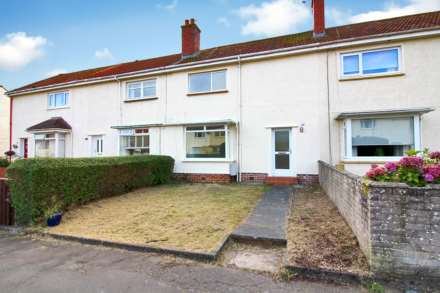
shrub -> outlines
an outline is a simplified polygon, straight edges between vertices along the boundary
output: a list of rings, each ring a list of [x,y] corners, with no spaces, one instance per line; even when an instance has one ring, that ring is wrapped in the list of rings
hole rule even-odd
[[[9,166],[10,164],[9,160],[4,158],[0,158],[0,168],[4,168]]]
[[[422,152],[412,150],[407,152],[407,156],[403,157],[398,163],[388,162],[382,167],[376,165],[372,165],[370,170],[366,174],[367,177],[372,180],[384,182],[402,182],[412,186],[424,186],[428,183],[440,184],[440,151],[430,152],[426,150]]]
[[[26,225],[40,221],[46,215],[55,209],[64,210],[72,205],[81,204],[97,199],[125,193],[137,188],[163,183],[167,182],[171,178],[174,162],[173,158],[166,156],[129,156],[125,157],[50,159],[38,159],[16,160],[7,170],[11,193],[12,205],[16,211],[16,220],[18,224]]]

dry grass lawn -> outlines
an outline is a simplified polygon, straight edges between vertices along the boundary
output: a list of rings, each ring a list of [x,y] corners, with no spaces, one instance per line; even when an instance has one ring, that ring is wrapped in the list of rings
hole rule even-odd
[[[360,249],[356,238],[348,225],[339,213],[335,206],[324,192],[318,187],[307,187],[295,192],[292,212],[288,222],[288,241],[287,245],[288,257],[288,261],[293,265],[309,268],[323,268],[327,270],[368,274],[368,263],[366,258]]]
[[[124,195],[101,200],[73,209],[65,214],[61,225],[47,230],[53,233],[134,244],[193,251],[198,252],[210,252],[218,246],[223,238],[235,229],[248,215],[262,195],[264,186],[248,185],[186,184],[172,184],[141,189]]]

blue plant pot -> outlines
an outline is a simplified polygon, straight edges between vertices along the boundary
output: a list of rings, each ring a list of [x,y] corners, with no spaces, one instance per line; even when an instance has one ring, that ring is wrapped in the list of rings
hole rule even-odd
[[[51,217],[47,219],[47,224],[49,227],[53,227],[59,225],[61,221],[62,217],[62,213],[61,212],[57,212],[59,213],[56,213]]]

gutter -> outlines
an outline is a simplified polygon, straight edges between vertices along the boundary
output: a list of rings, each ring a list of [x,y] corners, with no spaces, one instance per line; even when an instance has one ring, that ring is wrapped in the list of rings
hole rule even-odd
[[[316,43],[305,45],[278,49],[253,53],[241,54],[225,57],[188,63],[189,64],[180,64],[164,66],[150,69],[89,79],[79,80],[63,83],[24,90],[7,92],[6,94],[10,96],[15,96],[74,85],[80,85],[111,81],[115,79],[127,79],[145,75],[155,75],[170,72],[182,71],[191,68],[228,64],[238,62],[238,60],[244,61],[248,61],[294,55],[355,46],[401,40],[436,36],[440,36],[440,27],[426,29],[419,29],[410,31],[389,33],[359,38],[354,38],[321,43]]]

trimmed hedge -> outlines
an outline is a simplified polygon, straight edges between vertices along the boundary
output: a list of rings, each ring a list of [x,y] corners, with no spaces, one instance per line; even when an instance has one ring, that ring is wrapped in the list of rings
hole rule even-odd
[[[7,172],[11,194],[12,205],[15,209],[17,224],[26,225],[38,222],[57,210],[64,210],[72,205],[83,204],[92,200],[123,194],[138,188],[167,182],[171,177],[173,171],[174,161],[170,156],[128,156],[126,157],[49,159],[37,159],[17,160],[8,167]]]

